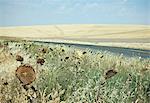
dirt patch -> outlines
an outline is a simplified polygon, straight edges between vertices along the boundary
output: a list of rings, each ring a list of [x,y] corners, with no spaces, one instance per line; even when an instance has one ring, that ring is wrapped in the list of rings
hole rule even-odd
[[[23,85],[28,85],[32,83],[36,78],[36,74],[33,68],[31,67],[33,66],[25,65],[21,65],[23,66],[19,66],[16,71],[16,75],[18,79],[19,79],[22,84],[23,82]]]

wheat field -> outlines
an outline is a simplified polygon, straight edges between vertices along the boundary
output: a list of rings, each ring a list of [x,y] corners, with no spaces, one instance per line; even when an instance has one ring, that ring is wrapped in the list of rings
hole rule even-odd
[[[103,24],[99,25],[93,24],[74,24],[70,25],[55,25],[35,26],[28,26],[8,27],[0,27],[0,36],[1,38],[8,37],[22,38],[29,39],[47,40],[51,40],[61,42],[73,43],[90,44],[94,45],[111,46],[124,47],[135,48],[146,49],[150,50],[150,26],[146,25],[109,25]],[[124,45],[121,44],[123,43]]]

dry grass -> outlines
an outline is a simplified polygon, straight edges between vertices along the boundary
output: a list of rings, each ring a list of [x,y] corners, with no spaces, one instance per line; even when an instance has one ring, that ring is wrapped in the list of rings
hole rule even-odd
[[[115,42],[108,43],[104,42],[106,43],[102,42],[104,43],[98,43],[97,45],[103,46],[107,46],[118,47],[133,48],[138,49],[150,50],[150,43],[113,43]]]
[[[150,100],[150,59],[142,59],[137,57],[133,58],[128,58],[122,55],[117,55],[107,52],[95,52],[92,50],[85,50],[77,49],[73,47],[69,47],[64,45],[54,45],[30,42],[12,42],[3,40],[5,41],[0,41],[0,103],[31,103],[31,101],[34,103],[115,103],[148,103]],[[18,79],[15,75],[16,68],[23,64],[27,64],[33,67],[36,73],[36,80],[31,84],[26,87],[27,89],[24,88]],[[36,62],[40,57],[46,61],[42,65]],[[22,63],[16,60],[16,55],[20,55],[23,59]],[[113,75],[110,71],[115,71]]]

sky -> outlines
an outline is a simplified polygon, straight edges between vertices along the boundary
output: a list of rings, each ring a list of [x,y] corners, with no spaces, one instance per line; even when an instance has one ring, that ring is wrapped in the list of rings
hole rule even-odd
[[[150,0],[0,0],[0,26],[14,26],[35,25],[42,25],[61,24],[140,24],[145,25],[150,24]]]

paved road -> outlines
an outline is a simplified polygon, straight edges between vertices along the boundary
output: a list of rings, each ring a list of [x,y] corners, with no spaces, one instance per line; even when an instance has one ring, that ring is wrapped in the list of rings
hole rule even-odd
[[[136,49],[129,48],[115,47],[101,46],[91,45],[81,44],[67,43],[55,42],[41,41],[33,41],[36,42],[42,43],[55,44],[61,44],[69,46],[73,46],[77,48],[85,49],[89,48],[90,49],[102,51],[107,51],[117,54],[122,54],[129,57],[135,57],[148,58],[149,60],[150,56],[150,50],[146,50]]]

